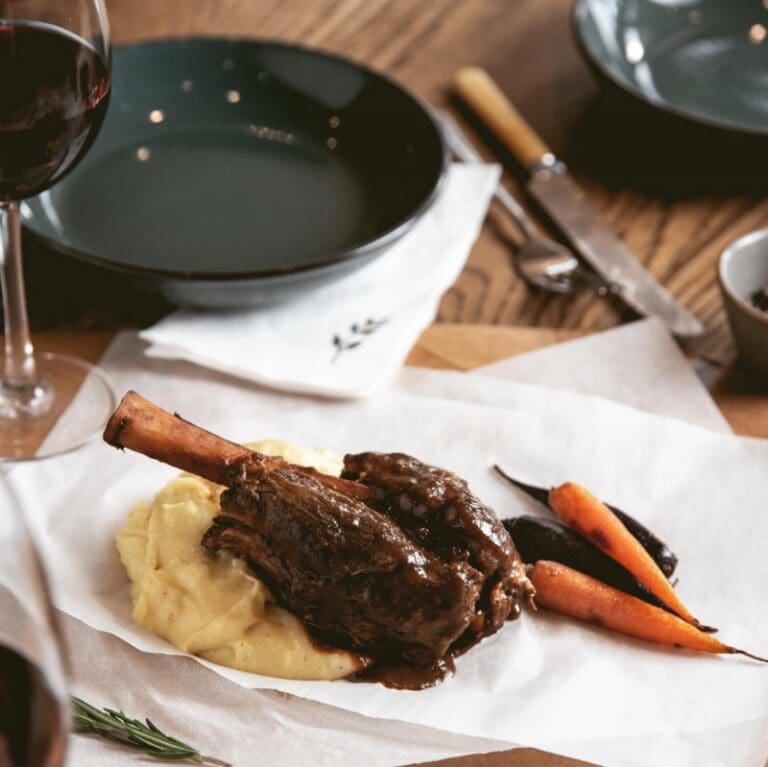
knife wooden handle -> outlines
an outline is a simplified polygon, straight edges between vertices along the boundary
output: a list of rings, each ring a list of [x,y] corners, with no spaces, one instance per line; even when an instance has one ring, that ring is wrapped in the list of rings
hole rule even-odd
[[[456,74],[454,84],[457,93],[481,120],[516,158],[527,168],[537,164],[544,156],[552,152],[484,69],[477,67],[465,67]]]

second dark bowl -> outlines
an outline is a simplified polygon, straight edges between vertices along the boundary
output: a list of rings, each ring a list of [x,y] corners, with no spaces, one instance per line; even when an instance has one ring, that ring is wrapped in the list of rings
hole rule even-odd
[[[712,129],[752,136],[768,136],[768,109],[766,65],[768,61],[768,9],[757,0],[576,0],[573,12],[573,24],[576,40],[588,63],[600,77],[622,91],[662,112]]]

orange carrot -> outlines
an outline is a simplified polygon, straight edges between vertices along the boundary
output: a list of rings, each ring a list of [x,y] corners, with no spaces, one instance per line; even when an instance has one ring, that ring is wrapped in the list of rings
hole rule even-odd
[[[541,606],[582,621],[589,622],[620,633],[649,641],[697,651],[712,653],[740,654],[764,662],[768,660],[725,644],[713,636],[705,633],[669,612],[607,585],[593,578],[559,563],[539,560],[529,572],[529,578],[536,591],[535,601]]]
[[[550,506],[565,523],[590,541],[627,570],[644,586],[675,613],[693,625],[699,626],[699,622],[685,607],[656,563],[643,547],[609,508],[582,486],[569,482],[551,490],[549,496]]]

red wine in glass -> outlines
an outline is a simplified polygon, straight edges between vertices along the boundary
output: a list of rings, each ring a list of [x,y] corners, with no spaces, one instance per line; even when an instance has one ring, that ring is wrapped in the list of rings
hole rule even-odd
[[[100,431],[115,402],[109,382],[101,371],[85,362],[66,356],[34,353],[27,316],[21,253],[20,200],[44,192],[75,166],[91,146],[103,121],[111,89],[111,59],[108,28],[103,0],[0,0],[0,280],[2,287],[5,353],[0,368],[0,462],[44,457],[78,447]],[[78,413],[63,426],[58,420],[77,388]]]
[[[69,702],[59,646],[59,637],[44,571],[29,531],[18,494],[0,473],[0,767],[63,767],[69,723]]]
[[[49,24],[33,22],[0,23],[0,201],[18,200],[36,194],[57,181],[84,154],[98,130],[107,106],[110,82],[107,66],[92,46],[72,33]]]
[[[61,763],[66,748],[66,737],[61,716],[60,703],[49,690],[42,673],[22,656],[10,648],[0,646],[0,767],[52,767]]]

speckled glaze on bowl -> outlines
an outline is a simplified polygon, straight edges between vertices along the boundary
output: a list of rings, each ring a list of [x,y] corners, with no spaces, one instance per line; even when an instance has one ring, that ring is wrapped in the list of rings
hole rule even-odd
[[[768,314],[754,306],[750,299],[751,295],[768,285],[768,228],[748,234],[729,245],[720,256],[718,267],[718,277],[726,311],[740,357],[752,369],[768,381]]]
[[[419,101],[390,79],[340,57],[291,45],[256,40],[193,38],[144,43],[115,50],[112,99],[103,128],[85,160],[54,188],[23,204],[24,226],[47,245],[63,253],[118,272],[179,304],[210,308],[232,308],[282,301],[361,266],[406,232],[435,197],[446,167],[447,155],[439,128]]]
[[[573,13],[574,34],[584,56],[599,77],[632,96],[664,112],[711,128],[768,137],[768,7],[760,0],[576,0]]]

